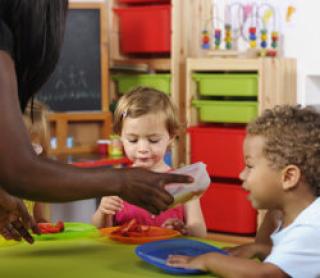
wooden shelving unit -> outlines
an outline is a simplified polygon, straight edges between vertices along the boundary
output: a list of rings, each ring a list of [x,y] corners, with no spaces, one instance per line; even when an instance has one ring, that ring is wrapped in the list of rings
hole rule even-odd
[[[250,59],[240,58],[188,58],[186,68],[186,117],[188,127],[196,125],[200,122],[197,109],[192,104],[192,100],[197,99],[197,86],[192,77],[192,73],[199,73],[203,72],[207,73],[226,72],[252,72],[257,73],[258,77],[258,114],[261,114],[263,110],[279,105],[286,104],[292,105],[297,103],[297,92],[296,83],[297,85],[296,62],[294,59],[280,58],[254,58]],[[187,139],[185,157],[187,163],[190,163],[191,151],[190,140],[188,136]],[[262,211],[258,213],[258,218],[257,222],[259,227],[265,213]]]
[[[296,104],[296,62],[294,59],[278,58],[259,58],[255,59],[233,58],[187,58],[186,83],[186,90],[187,120],[188,126],[189,126],[199,123],[196,109],[191,104],[192,100],[196,97],[196,84],[191,75],[195,72],[256,72],[259,78],[258,93],[258,113],[260,113],[267,108],[271,108],[276,105],[287,104]],[[188,159],[190,153],[188,151],[186,154]]]
[[[57,143],[56,148],[48,150],[50,155],[63,154],[91,153],[96,151],[96,138],[107,138],[111,132],[111,128],[112,124],[111,117],[109,112],[94,112],[86,113],[80,112],[82,113],[52,113],[48,114],[48,119],[50,127],[50,137],[56,137]],[[70,148],[67,145],[67,139],[70,135],[73,138],[74,146]]]
[[[195,31],[194,22],[200,22],[206,16],[198,13],[199,18],[192,18],[195,21],[190,21],[190,15],[196,10],[202,9],[205,1],[208,5],[209,0],[201,1],[193,1],[171,0],[171,50],[170,57],[139,58],[130,56],[123,55],[119,49],[119,21],[118,16],[113,13],[113,8],[118,7],[117,1],[113,0],[108,0],[109,29],[110,49],[110,67],[116,67],[120,65],[144,65],[148,72],[165,72],[171,74],[171,96],[172,100],[178,108],[180,121],[184,127],[185,123],[185,65],[186,59],[191,50],[196,53],[194,45],[200,46],[199,42],[194,40],[190,41],[189,35],[190,31],[189,27],[193,26],[192,30]],[[185,137],[183,131],[178,137],[172,148],[173,156],[173,162],[175,168],[185,163],[185,157],[184,153],[185,147]],[[115,97],[115,85],[112,81],[110,85],[111,98]],[[199,31],[199,39],[201,33]]]

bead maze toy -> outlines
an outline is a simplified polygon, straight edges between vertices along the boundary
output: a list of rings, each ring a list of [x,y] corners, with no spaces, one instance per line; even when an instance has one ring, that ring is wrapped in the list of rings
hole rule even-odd
[[[206,20],[205,27],[202,32],[202,48],[210,55],[215,55],[228,56],[228,52],[233,56],[235,51],[238,55],[238,46],[240,39],[242,44],[246,45],[248,52],[253,52],[255,56],[265,56],[274,57],[278,55],[279,41],[279,33],[277,9],[271,3],[258,1],[248,4],[243,4],[239,2],[230,2],[224,5],[224,14],[220,14],[216,4],[212,4],[211,11],[211,18]],[[290,6],[287,11],[286,18],[286,22],[290,18],[295,11],[294,6]],[[212,33],[211,35],[208,26],[212,27]]]

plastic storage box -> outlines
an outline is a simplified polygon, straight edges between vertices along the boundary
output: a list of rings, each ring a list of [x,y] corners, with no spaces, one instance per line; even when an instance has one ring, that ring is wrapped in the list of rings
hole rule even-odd
[[[243,142],[246,132],[244,127],[232,128],[217,127],[211,126],[210,127],[204,126],[192,127],[187,130],[190,135],[191,151],[191,162],[194,163],[198,161],[201,161],[207,164],[207,170],[210,176],[233,178],[238,178],[244,166],[243,157]]]
[[[135,6],[113,9],[119,15],[119,29],[120,49],[123,54],[137,54],[156,53],[169,54],[171,47],[171,5],[152,5],[150,6]]]
[[[119,93],[123,94],[135,88],[140,86],[144,86],[154,88],[163,92],[167,94],[170,94],[171,79],[171,75],[169,74],[137,74],[125,75],[121,74],[123,75],[113,75],[111,78],[117,82],[118,86]]]
[[[213,122],[236,123],[248,123],[257,116],[258,110],[258,105],[256,101],[228,101],[200,100],[193,100],[192,104],[199,109],[199,117],[202,122]]]
[[[200,95],[207,96],[241,96],[252,97],[257,96],[258,92],[258,74],[244,74],[236,73],[232,74],[214,73],[203,74],[197,73],[199,74],[193,74],[193,80],[197,81],[198,91]]]
[[[252,234],[256,232],[257,220],[257,212],[251,205],[250,201],[246,200],[248,194],[240,185],[228,184],[213,183],[201,198],[201,203],[202,209],[208,230],[212,231],[227,232],[241,234]]]

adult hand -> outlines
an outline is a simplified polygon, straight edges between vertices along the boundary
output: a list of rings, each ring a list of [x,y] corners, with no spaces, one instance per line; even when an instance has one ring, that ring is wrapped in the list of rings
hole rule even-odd
[[[30,227],[35,233],[39,233],[36,225],[33,219],[29,214],[24,204],[21,200],[10,195],[1,189],[0,190],[0,233],[4,238],[8,240],[13,239],[19,241],[23,238],[29,243],[33,243],[33,239],[28,230]]]
[[[121,179],[121,188],[119,193],[120,197],[131,203],[141,207],[149,211],[153,214],[159,214],[161,211],[166,210],[173,201],[173,197],[164,189],[165,185],[171,183],[191,183],[193,180],[193,178],[189,176],[165,173],[158,173],[154,172],[141,168],[127,168],[122,170],[121,168],[122,172],[118,174]]]

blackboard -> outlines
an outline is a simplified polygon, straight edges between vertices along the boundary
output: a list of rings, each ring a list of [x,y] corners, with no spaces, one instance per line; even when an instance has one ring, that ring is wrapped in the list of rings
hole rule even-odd
[[[42,88],[37,97],[41,101],[45,103],[51,110],[59,112],[64,111],[91,111],[102,110],[102,82],[101,61],[100,14],[101,10],[99,8],[95,9],[76,9],[70,8],[68,13],[64,40],[61,55],[58,63],[51,77]]]

